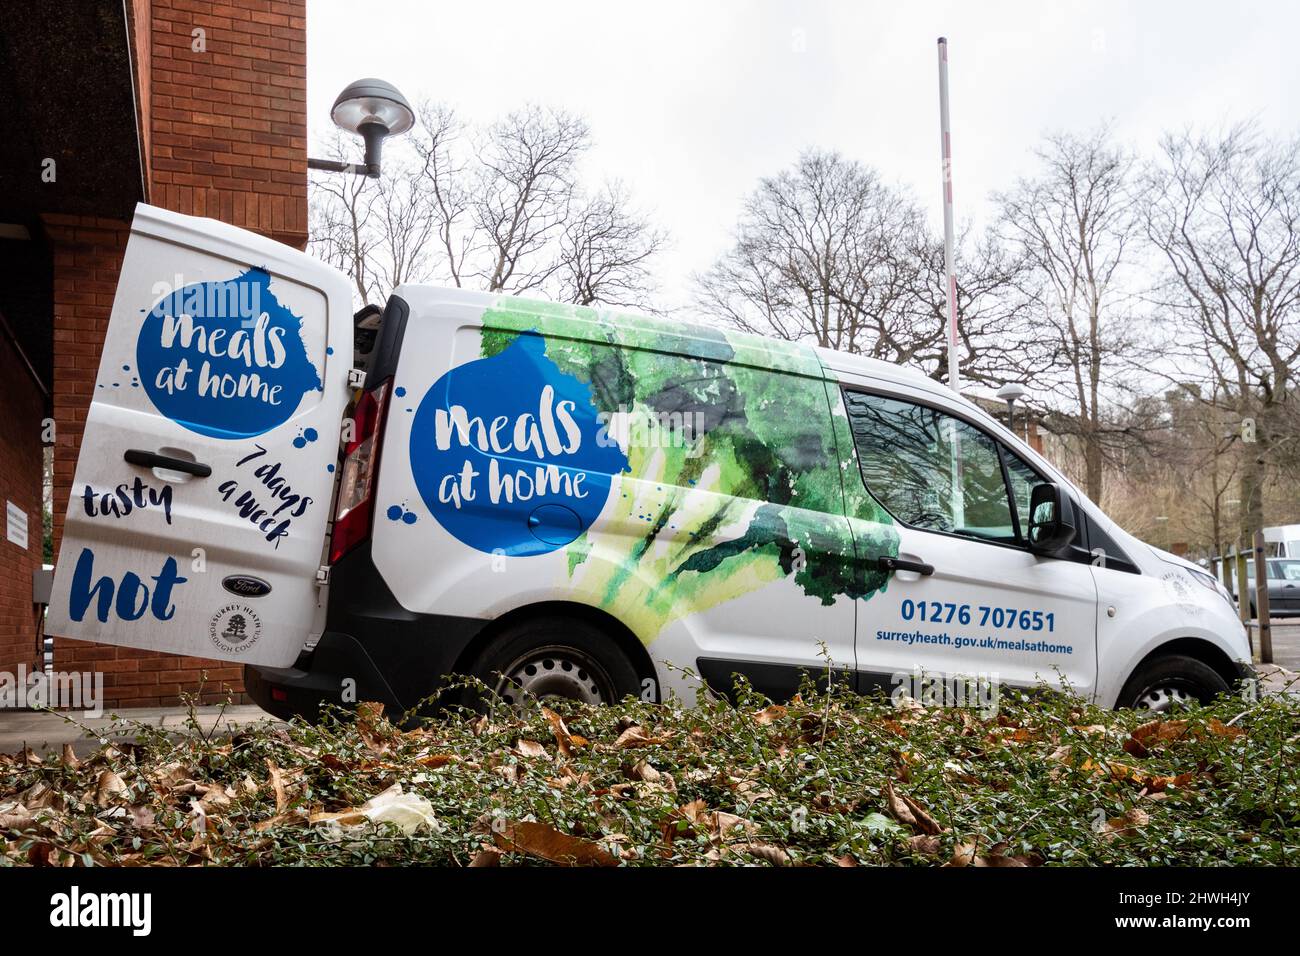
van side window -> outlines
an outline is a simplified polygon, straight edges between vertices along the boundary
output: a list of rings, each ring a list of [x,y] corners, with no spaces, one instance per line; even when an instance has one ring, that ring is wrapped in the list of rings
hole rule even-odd
[[[996,443],[990,437],[964,421],[928,407],[897,399],[845,390],[846,407],[864,481],[869,491],[900,521],[917,528],[969,536],[980,540],[1017,543],[1016,525]]]

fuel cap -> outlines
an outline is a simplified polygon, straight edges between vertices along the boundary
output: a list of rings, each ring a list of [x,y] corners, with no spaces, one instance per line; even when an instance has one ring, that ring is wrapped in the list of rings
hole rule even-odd
[[[534,509],[527,518],[528,527],[532,534],[542,542],[553,545],[564,545],[570,543],[582,533],[582,522],[576,512],[566,506],[555,504],[544,504]]]

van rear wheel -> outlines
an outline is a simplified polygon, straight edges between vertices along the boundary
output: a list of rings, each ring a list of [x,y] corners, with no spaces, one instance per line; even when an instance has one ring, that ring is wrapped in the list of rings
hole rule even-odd
[[[1140,666],[1127,681],[1118,699],[1117,707],[1164,713],[1192,700],[1207,704],[1220,694],[1230,691],[1229,683],[1211,667],[1199,660],[1183,655],[1170,654],[1153,659]]]
[[[481,652],[469,672],[482,681],[510,706],[520,706],[550,697],[575,700],[587,704],[610,704],[640,690],[639,673],[610,636],[590,623],[572,618],[549,617],[520,622],[506,628]]]

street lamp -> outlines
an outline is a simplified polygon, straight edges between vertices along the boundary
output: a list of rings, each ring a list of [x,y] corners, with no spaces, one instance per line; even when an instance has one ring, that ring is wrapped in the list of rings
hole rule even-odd
[[[340,129],[360,135],[364,143],[364,164],[352,164],[329,160],[308,159],[308,168],[336,172],[349,172],[374,178],[380,177],[382,144],[385,138],[403,134],[413,127],[415,120],[414,112],[404,96],[391,84],[377,78],[367,78],[352,82],[337,96],[331,111],[331,119]]]
[[[1016,401],[1024,397],[1027,393],[1026,389],[1018,383],[1010,382],[1005,384],[996,392],[996,396],[1006,402],[1008,409],[1008,430],[1014,434],[1014,406]]]

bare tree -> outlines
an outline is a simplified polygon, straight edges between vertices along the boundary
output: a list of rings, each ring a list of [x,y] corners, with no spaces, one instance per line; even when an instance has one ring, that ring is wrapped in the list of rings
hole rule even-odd
[[[763,181],[745,203],[734,246],[706,273],[695,278],[700,308],[743,330],[797,340],[921,368],[938,380],[946,375],[947,284],[942,241],[928,230],[921,210],[906,192],[883,184],[873,170],[832,152],[805,152],[793,167]],[[1025,264],[988,235],[976,240],[965,229],[958,243],[958,317],[962,343],[961,370],[965,380],[1000,385],[1020,367],[1011,361],[1027,334],[1025,298],[1019,287]]]
[[[621,186],[614,184],[575,207],[564,224],[558,250],[560,295],[566,301],[582,305],[601,303],[625,307],[651,308],[646,299],[655,286],[648,266],[666,244],[666,236],[646,219],[631,210],[630,202]]]
[[[437,248],[429,256],[441,266],[434,274],[453,285],[461,287],[467,264],[474,250],[474,236],[469,224],[471,191],[467,182],[467,165],[459,154],[467,132],[452,110],[444,105],[427,102],[420,106],[420,120],[411,136],[411,148],[419,160],[419,182],[431,211]]]
[[[808,151],[791,168],[764,180],[745,203],[734,246],[707,272],[696,277],[697,297],[702,309],[743,330],[790,340],[808,339],[821,346],[907,362],[932,334],[918,335],[916,311],[907,307],[921,267],[915,251],[924,245],[923,217],[914,202],[903,192],[883,184],[873,170],[833,152]]]
[[[1077,437],[1083,448],[1085,491],[1095,501],[1102,497],[1104,447],[1109,436],[1104,391],[1119,386],[1117,359],[1131,345],[1132,297],[1123,284],[1124,272],[1134,260],[1142,223],[1132,183],[1134,159],[1127,151],[1112,145],[1109,128],[1103,127],[1084,138],[1065,133],[1050,135],[1037,153],[1041,169],[1035,177],[1020,180],[1010,191],[997,195],[999,233],[1030,266],[1025,292],[1033,299],[1040,322],[1039,333],[1027,340],[1023,359],[1032,368],[1038,390],[1050,394],[1060,407],[1055,427]]]
[[[1028,263],[1024,257],[1013,253],[992,233],[974,239],[966,228],[956,238],[954,256],[956,277],[959,350],[959,372],[963,382],[995,387],[1026,376],[1035,377],[1025,356],[1032,353],[1035,330],[1031,321],[1033,301],[1023,290]],[[913,327],[918,335],[910,359],[937,380],[946,380],[947,328],[947,276],[942,237],[926,235],[924,246],[916,252],[921,263],[910,307],[919,314]]]
[[[1300,357],[1300,140],[1268,141],[1251,125],[1233,127],[1221,136],[1170,135],[1164,139],[1161,159],[1149,170],[1147,234],[1169,266],[1171,293],[1166,304],[1181,333],[1176,342],[1180,356],[1201,371],[1235,414],[1244,446],[1240,472],[1243,532],[1265,526],[1264,490],[1269,466],[1294,453],[1298,438],[1296,362]]]
[[[665,235],[632,209],[630,197],[620,186],[607,186],[588,194],[580,176],[580,161],[591,145],[587,124],[571,114],[530,105],[479,131],[467,127],[447,108],[425,103],[415,132],[389,146],[383,177],[377,181],[332,176],[312,180],[313,247],[318,254],[350,274],[362,302],[378,300],[403,282],[437,281],[495,292],[532,292],[583,304],[639,304],[651,287],[651,265],[665,244]]]
[[[347,274],[353,283],[359,302],[370,301],[378,286],[378,278],[374,271],[379,243],[374,227],[373,203],[376,191],[374,182],[366,177],[316,174],[310,181],[310,248],[317,257]],[[348,154],[341,135],[337,134],[324,148],[329,158],[342,161]]]
[[[572,210],[576,191],[575,168],[578,158],[590,147],[589,131],[584,121],[565,112],[530,107],[511,114],[491,127],[479,151],[474,190],[470,200],[470,214],[485,256],[475,275],[481,287],[491,291],[524,291],[544,288],[560,266],[550,244],[560,236]]]

